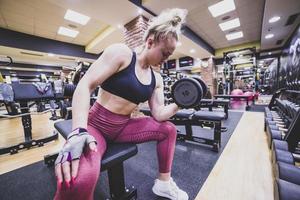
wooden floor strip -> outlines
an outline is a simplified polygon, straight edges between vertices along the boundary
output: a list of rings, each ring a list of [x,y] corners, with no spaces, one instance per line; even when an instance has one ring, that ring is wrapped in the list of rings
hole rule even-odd
[[[39,161],[43,160],[44,156],[48,154],[54,153],[59,151],[64,143],[64,139],[59,134],[59,139],[55,141],[47,143],[42,147],[36,147],[28,150],[24,150],[16,154],[12,155],[8,154],[0,155],[0,174],[2,174],[31,164]],[[0,147],[5,147],[17,144],[24,141],[24,135],[22,123],[20,118],[15,118],[11,119],[0,119]],[[34,139],[39,139],[51,135],[54,130],[54,121],[49,120],[50,116],[49,112],[41,115],[32,115],[32,134]]]
[[[263,130],[264,117],[263,113],[253,112],[245,112],[227,145],[197,196],[195,200],[273,200],[273,179],[272,168],[270,158],[270,154],[267,143],[266,135]]]

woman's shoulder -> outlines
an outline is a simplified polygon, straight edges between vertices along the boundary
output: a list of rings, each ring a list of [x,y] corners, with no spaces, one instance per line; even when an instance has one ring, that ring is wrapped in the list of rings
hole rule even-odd
[[[132,55],[132,51],[126,44],[120,43],[115,43],[113,44],[112,44],[105,49],[105,51],[107,51],[115,55],[121,56],[120,55],[126,56],[130,56]]]
[[[103,52],[105,59],[112,61],[116,61],[114,62],[120,63],[118,72],[119,71],[122,70],[128,66],[132,60],[133,52],[128,46],[122,43],[116,43],[109,46]]]

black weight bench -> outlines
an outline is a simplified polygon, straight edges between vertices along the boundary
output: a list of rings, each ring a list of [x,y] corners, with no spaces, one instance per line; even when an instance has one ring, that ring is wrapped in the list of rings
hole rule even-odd
[[[0,148],[0,155],[8,153],[13,154],[18,153],[19,150],[29,149],[33,147],[40,147],[47,143],[58,139],[58,134],[56,133],[50,134],[46,137],[38,139],[32,139],[32,121],[30,111],[30,103],[33,101],[41,101],[50,100],[54,98],[54,96],[51,85],[45,93],[41,93],[37,91],[36,87],[32,84],[20,83],[11,84],[14,95],[14,102],[20,103],[20,109],[21,113],[17,113],[13,115],[7,115],[6,118],[20,117],[22,122],[24,133],[24,142],[14,145],[7,147]]]
[[[246,110],[249,110],[250,106],[249,103],[249,98],[252,97],[253,99],[252,101],[254,105],[255,101],[254,95],[214,95],[214,98],[217,99],[221,98],[226,99],[236,99],[245,100],[246,102]]]
[[[137,190],[132,186],[127,188],[125,185],[123,162],[128,159],[136,155],[138,151],[137,146],[138,145],[125,143],[120,144],[114,143],[108,143],[106,152],[103,157],[101,163],[101,171],[108,170],[109,185],[111,198],[115,200],[129,200],[137,198]],[[72,120],[63,120],[65,121],[56,122],[54,125],[58,132],[66,139],[68,135],[72,129]],[[45,163],[52,166],[57,156],[57,154],[53,155],[45,156]]]
[[[222,112],[199,111],[190,110],[185,110],[185,109],[177,112],[173,117],[168,120],[176,125],[184,125],[186,130],[186,134],[177,133],[177,138],[181,140],[186,140],[195,142],[203,144],[212,145],[214,151],[218,152],[221,145],[222,120],[226,119],[225,118],[225,114]],[[209,127],[214,129],[214,135],[213,139],[203,138],[201,137],[197,137],[193,135],[192,126]],[[151,116],[151,112],[150,109],[144,108],[139,110],[141,111],[141,112],[148,116]]]
[[[197,106],[196,110],[200,110],[202,108],[208,108],[209,110],[210,111],[214,111],[211,109],[215,108],[222,107],[224,108],[225,118],[226,119],[228,119],[228,112],[230,100],[226,99],[201,99],[199,106]]]

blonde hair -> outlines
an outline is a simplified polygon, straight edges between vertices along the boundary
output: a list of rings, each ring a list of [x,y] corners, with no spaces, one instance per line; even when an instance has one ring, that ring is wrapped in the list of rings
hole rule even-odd
[[[161,14],[151,20],[150,20],[148,28],[145,32],[143,39],[145,42],[150,36],[154,35],[154,41],[157,42],[161,39],[165,38],[166,36],[170,34],[177,40],[179,39],[180,30],[182,25],[185,21],[186,16],[187,14],[187,10],[185,9],[173,8],[174,9],[169,9],[163,10]]]

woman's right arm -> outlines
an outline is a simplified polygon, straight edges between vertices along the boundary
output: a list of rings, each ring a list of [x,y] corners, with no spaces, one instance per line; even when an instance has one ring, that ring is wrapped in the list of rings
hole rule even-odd
[[[83,77],[79,82],[73,96],[72,105],[72,117],[73,121],[72,128],[74,130],[69,136],[67,142],[61,150],[55,163],[56,164],[55,169],[56,174],[60,187],[63,181],[65,180],[68,188],[71,179],[77,176],[79,165],[79,159],[83,149],[86,144],[89,144],[89,148],[92,150],[97,151],[94,138],[85,132],[78,132],[78,128],[87,128],[87,122],[90,103],[90,95],[93,90],[105,80],[113,74],[117,72],[122,66],[127,64],[131,54],[131,50],[126,46],[122,44],[115,44],[107,48],[99,58],[99,59],[94,62]]]
[[[105,49],[103,53],[91,66],[86,73],[79,82],[74,93],[72,103],[72,128],[74,129],[79,127],[83,128],[87,128],[88,113],[90,105],[90,94],[94,91],[97,86],[101,85],[103,81],[118,71],[120,67],[127,63],[128,59],[131,59],[131,51],[128,47],[123,44],[114,44]]]

